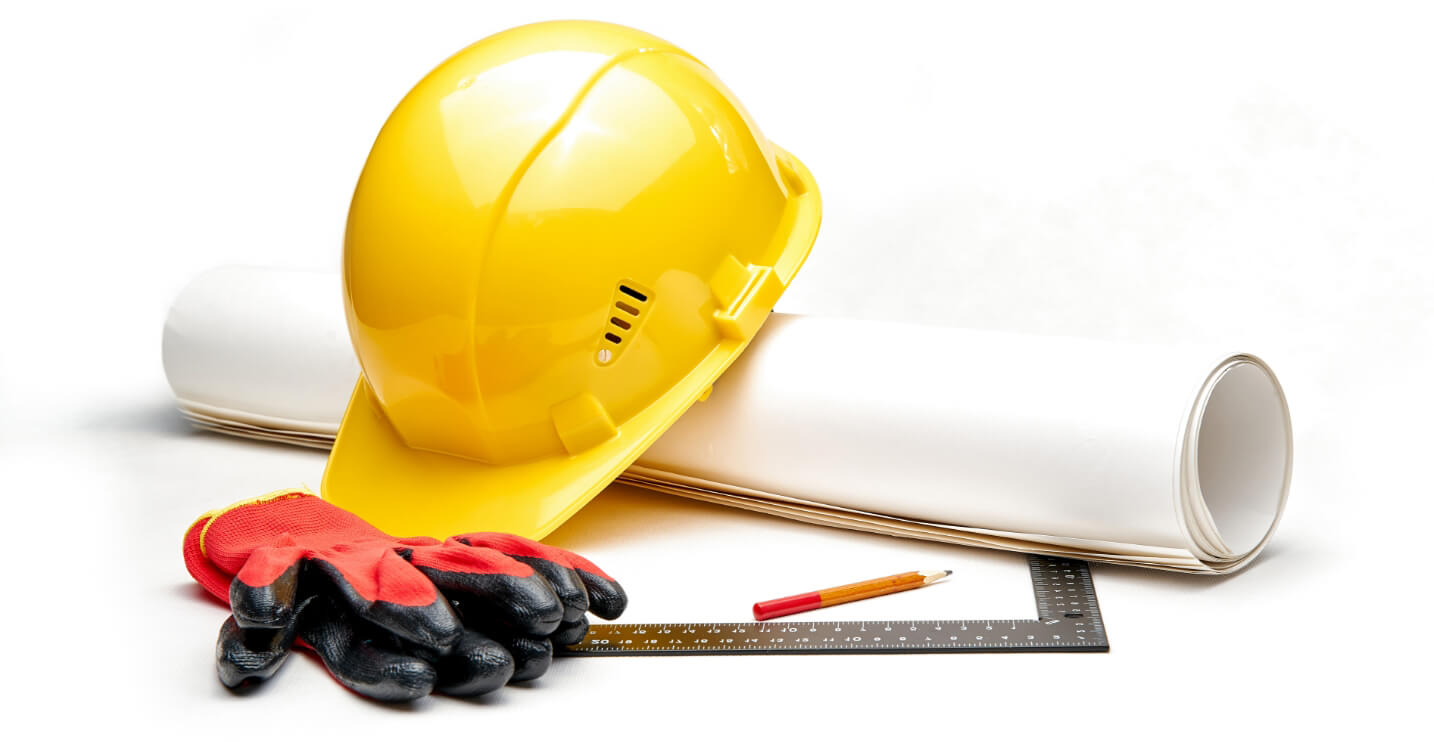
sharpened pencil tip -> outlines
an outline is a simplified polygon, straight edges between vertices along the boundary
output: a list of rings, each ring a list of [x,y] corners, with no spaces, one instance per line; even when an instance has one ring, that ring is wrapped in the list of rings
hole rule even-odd
[[[923,584],[931,584],[944,578],[952,574],[952,570],[935,570],[933,571],[924,571],[919,573],[924,577]]]

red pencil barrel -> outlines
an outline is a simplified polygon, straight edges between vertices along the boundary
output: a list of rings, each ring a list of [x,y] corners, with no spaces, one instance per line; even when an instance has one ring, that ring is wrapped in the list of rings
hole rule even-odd
[[[801,594],[755,603],[753,607],[753,614],[756,620],[766,620],[772,618],[794,614],[822,607],[821,595],[817,592],[809,592]]]

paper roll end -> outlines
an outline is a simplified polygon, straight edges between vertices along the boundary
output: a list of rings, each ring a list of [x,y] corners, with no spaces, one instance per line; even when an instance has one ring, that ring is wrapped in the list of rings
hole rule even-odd
[[[1291,479],[1293,439],[1288,405],[1281,386],[1269,366],[1257,357],[1237,354],[1212,372],[1197,401],[1185,447],[1183,500],[1186,529],[1199,556],[1216,572],[1230,572],[1245,566],[1267,543],[1284,509]]]

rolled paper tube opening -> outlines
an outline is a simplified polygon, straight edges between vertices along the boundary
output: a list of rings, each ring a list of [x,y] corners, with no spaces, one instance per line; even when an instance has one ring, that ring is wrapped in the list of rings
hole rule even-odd
[[[1240,560],[1257,549],[1266,539],[1275,526],[1288,491],[1292,461],[1292,437],[1287,403],[1277,379],[1264,363],[1250,356],[1236,356],[1216,371],[1195,420],[1191,495],[1204,506],[1194,508],[1194,526],[1207,538],[1195,537],[1216,560]]]

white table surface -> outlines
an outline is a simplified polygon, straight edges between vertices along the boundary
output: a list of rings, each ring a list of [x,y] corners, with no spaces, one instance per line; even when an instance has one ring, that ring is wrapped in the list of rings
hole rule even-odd
[[[967,738],[1195,738],[1357,733],[1372,738],[1412,735],[1430,687],[1428,543],[1434,364],[1434,114],[1427,13],[1363,3],[1327,13],[1302,4],[1201,4],[1180,12],[1133,5],[863,4],[858,8],[729,3],[598,3],[325,5],[7,6],[0,27],[6,110],[0,125],[0,463],[8,560],[0,583],[6,729],[199,738],[587,737],[608,739],[758,736],[771,729]],[[771,137],[807,162],[823,189],[826,217],[817,249],[781,310],[1142,341],[1214,341],[1259,352],[1279,371],[1294,409],[1297,467],[1289,509],[1271,548],[1248,571],[1220,580],[1099,566],[1093,569],[1113,648],[1109,655],[610,658],[561,660],[542,680],[473,703],[436,697],[402,711],[361,700],[335,686],[312,657],[299,656],[261,692],[235,698],[215,681],[211,648],[225,610],[202,599],[181,566],[179,536],[201,511],[292,483],[319,483],[324,454],[191,432],[173,411],[159,361],[160,328],[168,301],[193,274],[219,263],[336,267],[347,199],[372,137],[395,100],[440,58],[479,37],[526,20],[594,16],[641,26],[687,47],[725,78]],[[964,610],[967,601],[1022,601],[1019,557],[821,529],[634,491],[607,492],[553,539],[606,565],[631,585],[638,613],[735,619],[782,572],[800,573],[840,559],[957,570],[969,579],[920,592],[927,603],[871,601],[872,612]]]

